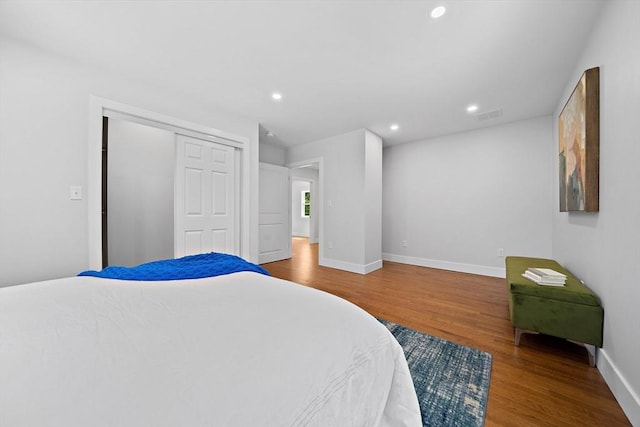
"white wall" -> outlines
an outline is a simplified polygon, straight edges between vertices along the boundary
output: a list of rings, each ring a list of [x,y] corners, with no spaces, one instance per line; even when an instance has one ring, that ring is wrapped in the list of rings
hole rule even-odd
[[[172,132],[110,117],[108,129],[108,255],[109,265],[131,266],[154,260],[170,258],[174,257],[174,188],[175,136]]]
[[[364,262],[368,270],[372,271],[382,267],[382,156],[383,152],[382,143],[382,139],[377,135],[369,131],[365,131],[365,220],[364,224],[365,228],[365,257]]]
[[[552,157],[552,119],[548,116],[525,121],[385,148],[383,160],[383,255],[385,259],[419,265],[504,277],[504,258],[498,256],[497,248],[503,248],[506,255],[549,257],[551,253],[551,217],[552,195],[551,170],[557,166]]]
[[[262,142],[260,142],[259,147],[259,162],[272,164],[280,166],[285,166],[286,152],[284,148]]]
[[[250,167],[242,177],[250,182],[250,191],[241,209],[249,209],[250,220],[242,226],[249,231],[249,256],[257,262],[258,184],[258,123],[221,112],[213,107],[140,81],[131,81],[20,43],[2,36],[0,42],[0,224],[0,286],[74,275],[88,267],[88,226],[87,193],[81,201],[69,201],[69,185],[80,185],[87,190],[87,147],[90,94],[246,137],[249,141]]]
[[[324,228],[321,233],[320,252],[320,265],[361,273],[369,272],[365,251],[366,238],[365,179],[365,164],[366,160],[365,147],[365,130],[362,129],[345,134],[293,147],[287,150],[287,164],[319,158],[323,160],[323,200],[324,206],[320,207],[322,211]]]
[[[310,218],[301,216],[302,191],[311,191],[310,181],[292,180],[292,195],[291,199],[292,203],[291,209],[292,227],[292,235],[299,237],[310,237]]]
[[[640,22],[640,1],[610,1],[605,4],[602,15],[557,105],[556,118],[584,70],[596,66],[600,67],[600,209],[598,213],[560,213],[558,207],[558,173],[556,168],[554,178],[554,190],[552,251],[554,257],[580,278],[600,297],[605,312],[604,331],[604,347],[598,354],[598,368],[633,425],[640,425],[640,169],[638,165],[640,161]],[[554,150],[553,160],[557,163],[557,125],[552,145]]]

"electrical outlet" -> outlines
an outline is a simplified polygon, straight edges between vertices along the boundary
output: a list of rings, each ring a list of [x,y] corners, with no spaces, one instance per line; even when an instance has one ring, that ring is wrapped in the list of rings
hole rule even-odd
[[[406,240],[402,240],[402,247],[406,248],[407,246],[408,248],[408,241]]]
[[[502,248],[498,248],[497,251],[497,256],[500,257],[504,257],[504,249]]]
[[[333,249],[333,242],[331,241],[328,242],[328,247],[329,249]]]
[[[70,200],[82,200],[82,187],[77,185],[74,185],[70,186]]]

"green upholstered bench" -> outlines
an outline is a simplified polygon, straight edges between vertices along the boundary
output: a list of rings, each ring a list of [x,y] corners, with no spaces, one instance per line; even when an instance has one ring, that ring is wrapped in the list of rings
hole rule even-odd
[[[509,308],[511,321],[515,329],[515,345],[519,346],[520,338],[523,333],[540,333],[559,337],[585,346],[588,352],[590,365],[595,366],[595,347],[602,347],[603,318],[604,313],[596,295],[567,270],[554,260],[538,258],[508,256],[505,260],[507,285],[509,293]],[[522,274],[530,267],[549,268],[565,274],[567,278],[565,286],[559,287],[539,285],[523,277]]]

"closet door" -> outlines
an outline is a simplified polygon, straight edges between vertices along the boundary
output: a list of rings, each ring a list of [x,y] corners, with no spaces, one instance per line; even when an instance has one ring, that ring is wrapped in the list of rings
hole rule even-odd
[[[236,205],[236,175],[235,148],[199,139],[178,134],[176,143],[175,232],[175,257],[215,251],[225,253],[236,254],[239,246],[236,237],[237,218]]]

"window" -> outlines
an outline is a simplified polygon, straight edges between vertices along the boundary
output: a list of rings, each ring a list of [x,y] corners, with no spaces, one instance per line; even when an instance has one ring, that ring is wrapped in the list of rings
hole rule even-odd
[[[310,215],[310,191],[302,191],[301,194],[301,216],[303,217],[307,217],[307,219]]]

